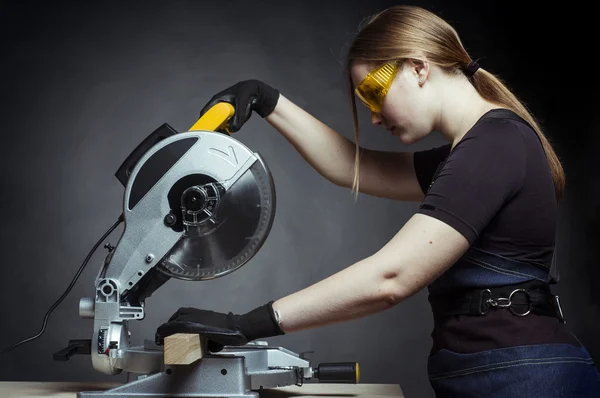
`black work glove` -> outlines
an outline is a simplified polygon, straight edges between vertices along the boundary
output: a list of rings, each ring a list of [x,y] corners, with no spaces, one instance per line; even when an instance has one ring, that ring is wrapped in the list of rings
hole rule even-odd
[[[279,99],[279,91],[260,80],[252,79],[238,82],[234,85],[214,95],[208,103],[203,108],[200,113],[200,117],[213,106],[220,102],[227,102],[234,106],[234,114],[229,123],[229,129],[231,133],[239,131],[244,123],[251,117],[252,111],[254,111],[265,119],[275,108]]]
[[[164,344],[164,338],[170,335],[178,333],[199,334],[208,338],[208,349],[213,352],[218,352],[226,345],[243,345],[252,340],[285,334],[276,321],[272,307],[273,301],[242,315],[237,315],[230,312],[228,314],[188,307],[182,307],[171,316],[167,322],[158,327],[155,337],[156,343],[160,345]]]

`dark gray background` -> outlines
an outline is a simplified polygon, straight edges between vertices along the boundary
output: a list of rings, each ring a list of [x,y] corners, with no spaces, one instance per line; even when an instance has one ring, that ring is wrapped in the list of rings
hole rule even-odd
[[[2,172],[0,242],[3,257],[0,284],[0,349],[38,332],[47,309],[63,292],[90,249],[120,214],[123,190],[113,173],[134,147],[164,121],[181,132],[194,123],[200,109],[213,94],[242,79],[259,78],[280,89],[284,95],[348,137],[352,137],[352,125],[341,61],[362,17],[398,2],[386,1],[308,1],[298,2],[260,1],[68,2],[40,4],[26,0],[1,5],[2,58],[0,62],[2,139],[0,154]],[[559,258],[563,278],[556,291],[561,295],[569,325],[600,363],[598,281],[598,207],[597,147],[596,78],[586,56],[592,47],[582,13],[563,8],[530,9],[522,2],[439,2],[412,2],[437,12],[456,27],[468,51],[482,66],[505,80],[536,114],[565,166],[568,185],[560,219]],[[264,156],[276,182],[278,207],[273,229],[261,251],[244,268],[222,279],[197,283],[172,280],[147,301],[147,319],[131,324],[134,343],[153,336],[154,330],[180,306],[193,306],[220,311],[244,312],[316,282],[380,249],[413,214],[418,205],[362,196],[354,203],[351,191],[332,185],[312,169],[275,129],[255,115],[235,137]],[[298,352],[313,350],[314,363],[332,361],[359,361],[364,383],[399,383],[408,397],[433,396],[425,373],[432,323],[424,290],[391,310],[352,322],[271,338],[272,342]],[[94,294],[93,281],[106,252],[99,249],[65,301],[54,312],[42,337],[19,347],[0,360],[0,375],[3,380],[124,380],[124,376],[106,376],[95,372],[88,357],[76,356],[66,363],[54,362],[51,355],[73,339],[91,338],[92,321],[78,318],[78,298]],[[417,150],[444,143],[437,133],[408,149],[384,131],[372,127],[367,113],[361,109],[362,142],[366,147]],[[120,226],[107,241],[115,244],[122,230]]]

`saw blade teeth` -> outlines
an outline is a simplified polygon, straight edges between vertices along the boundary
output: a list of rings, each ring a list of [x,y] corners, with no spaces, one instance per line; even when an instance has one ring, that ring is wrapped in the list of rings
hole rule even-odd
[[[274,215],[275,192],[270,174],[262,162],[255,162],[237,182],[230,187],[228,192],[219,197],[217,205],[218,209],[216,213],[211,214],[205,209],[204,213],[209,215],[212,227],[205,223],[197,237],[186,236],[173,249],[174,253],[158,266],[161,271],[175,278],[191,280],[201,280],[212,279],[234,271],[252,258],[265,240],[270,230]],[[249,234],[240,236],[238,242],[234,242],[226,247],[222,246],[223,242],[231,242],[230,237],[222,234],[230,233],[234,235],[237,230],[248,230]],[[198,250],[195,256],[203,258],[203,262],[194,259],[193,253],[188,253],[189,260],[181,261],[186,258],[185,250]],[[225,260],[214,264],[207,265],[213,258]],[[193,239],[184,243],[185,239]],[[237,226],[236,222],[244,223]]]

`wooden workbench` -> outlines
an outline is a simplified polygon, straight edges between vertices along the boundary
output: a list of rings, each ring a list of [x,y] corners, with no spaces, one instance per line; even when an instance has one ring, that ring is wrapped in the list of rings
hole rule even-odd
[[[260,394],[260,398],[316,398],[321,397],[334,398],[338,397],[343,398],[361,398],[365,397],[374,398],[404,397],[399,385],[389,384],[341,384],[307,383],[302,386],[289,386],[265,391]],[[41,397],[64,398],[75,398],[78,391],[97,391],[110,389],[122,384],[115,383],[52,382],[21,382],[12,381],[8,382],[0,382],[0,397],[7,398]]]

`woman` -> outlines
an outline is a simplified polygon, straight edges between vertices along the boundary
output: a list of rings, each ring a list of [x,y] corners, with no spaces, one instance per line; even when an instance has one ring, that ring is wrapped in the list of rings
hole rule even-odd
[[[558,205],[565,185],[565,175],[556,154],[531,115],[512,93],[494,76],[477,65],[466,52],[455,30],[439,17],[419,7],[395,6],[373,16],[362,26],[349,51],[347,65],[353,109],[356,143],[350,141],[294,104],[267,83],[256,80],[242,81],[215,95],[201,113],[220,101],[232,102],[236,110],[229,129],[236,133],[255,111],[283,135],[318,172],[333,183],[379,197],[421,202],[420,209],[389,242],[373,255],[305,289],[269,303],[243,315],[223,314],[192,308],[182,308],[157,330],[157,341],[177,331],[194,331],[194,325],[212,325],[236,330],[249,341],[363,317],[393,307],[427,286],[434,318],[433,345],[428,364],[429,379],[438,396],[538,397],[571,396],[600,396],[600,377],[587,351],[566,328],[558,300],[548,286],[557,280],[552,266]],[[439,130],[449,144],[413,154],[360,149],[355,96],[371,110],[373,123],[386,128],[406,144],[414,143]],[[228,341],[216,337],[212,341],[214,351]]]

